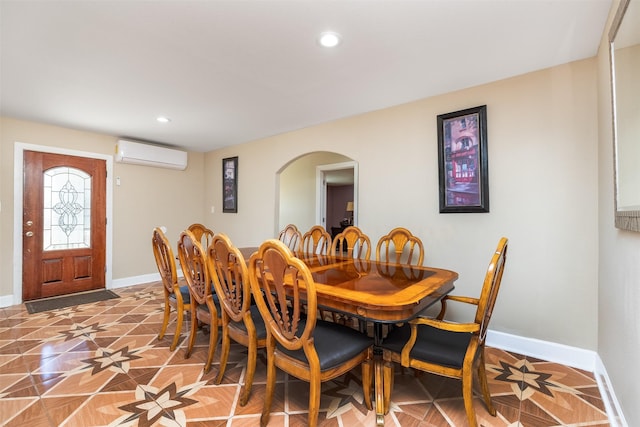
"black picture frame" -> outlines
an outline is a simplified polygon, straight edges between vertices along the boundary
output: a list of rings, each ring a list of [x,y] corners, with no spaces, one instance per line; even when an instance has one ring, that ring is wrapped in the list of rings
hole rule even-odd
[[[223,205],[223,213],[237,213],[238,207],[238,156],[234,157],[226,158],[222,159]]]
[[[470,213],[489,212],[489,192],[488,169],[487,140],[487,105],[483,105],[437,116],[438,138],[439,190],[440,213]]]

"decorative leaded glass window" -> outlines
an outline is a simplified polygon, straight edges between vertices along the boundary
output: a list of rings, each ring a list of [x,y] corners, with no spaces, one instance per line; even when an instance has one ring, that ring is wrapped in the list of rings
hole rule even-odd
[[[87,248],[91,247],[91,176],[81,170],[70,167],[55,167],[44,172],[44,203],[43,250],[47,251],[68,249]]]

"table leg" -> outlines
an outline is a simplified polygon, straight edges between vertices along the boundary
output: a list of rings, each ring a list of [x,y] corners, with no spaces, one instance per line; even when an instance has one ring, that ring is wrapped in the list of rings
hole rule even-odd
[[[378,323],[374,323],[374,365],[375,383],[374,381],[375,395],[376,423],[377,426],[384,426],[385,407],[384,390],[384,362],[382,356],[382,350],[380,347],[382,340],[382,324]]]
[[[375,349],[374,351],[375,386],[375,396],[376,422],[377,426],[384,426],[385,407],[384,394],[384,383],[383,362],[381,354],[375,354],[375,353],[379,353],[379,349]]]

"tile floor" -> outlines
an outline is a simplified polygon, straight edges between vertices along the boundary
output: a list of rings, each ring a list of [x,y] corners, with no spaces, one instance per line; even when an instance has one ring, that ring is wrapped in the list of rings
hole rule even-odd
[[[190,359],[184,359],[184,348],[169,351],[173,324],[162,342],[157,340],[162,318],[162,289],[159,282],[116,290],[121,298],[59,310],[29,315],[23,305],[0,308],[0,424],[4,426],[234,426],[258,426],[264,388],[264,354],[260,353],[252,396],[245,408],[238,405],[240,388],[237,383],[243,381],[246,351],[240,346],[233,346],[223,385],[212,384],[218,368],[215,364],[209,374],[203,375],[207,337],[200,331],[197,345]],[[497,418],[488,414],[480,398],[475,399],[478,422],[484,426],[605,426],[609,424],[594,377],[591,373],[491,348],[488,352],[487,369],[493,401],[498,411]],[[430,375],[415,375],[409,370],[397,369],[391,409],[385,420],[386,426],[466,426],[466,420],[459,382]],[[364,407],[359,369],[323,385],[319,425],[324,426],[375,426],[375,414]],[[307,418],[308,384],[280,375],[269,426],[305,426]]]

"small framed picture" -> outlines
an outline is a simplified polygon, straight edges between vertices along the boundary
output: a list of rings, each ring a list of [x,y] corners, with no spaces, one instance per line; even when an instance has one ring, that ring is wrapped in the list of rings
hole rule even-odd
[[[458,213],[489,212],[489,194],[487,144],[486,105],[476,107],[437,116],[438,134],[439,190],[440,213]]]
[[[238,205],[237,199],[238,173],[238,157],[224,158],[222,162],[223,196],[223,213],[237,213]]]

